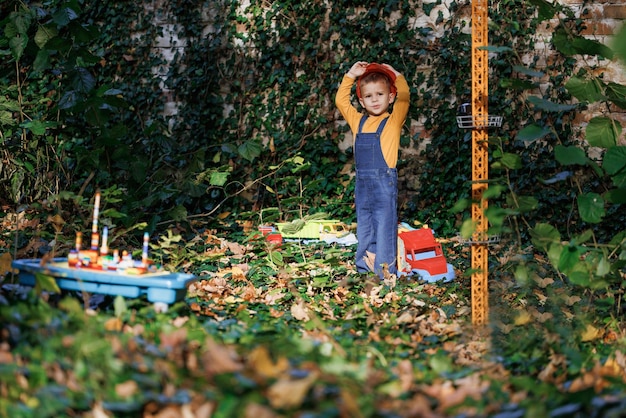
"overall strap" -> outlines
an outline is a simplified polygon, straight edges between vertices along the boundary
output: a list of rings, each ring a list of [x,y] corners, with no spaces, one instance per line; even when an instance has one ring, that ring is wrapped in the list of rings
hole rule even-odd
[[[389,116],[388,116],[380,123],[376,132],[376,133],[380,135],[386,124],[389,118]],[[361,119],[359,124],[358,133],[362,133],[362,129],[364,124],[368,117],[368,115],[363,115]]]

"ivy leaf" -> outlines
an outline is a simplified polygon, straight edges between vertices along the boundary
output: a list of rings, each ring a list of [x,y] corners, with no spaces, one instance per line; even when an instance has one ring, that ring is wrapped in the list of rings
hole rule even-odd
[[[605,154],[602,163],[602,168],[612,177],[613,183],[617,188],[626,188],[626,147],[622,146],[609,148]],[[618,196],[613,196],[614,200]]]
[[[603,196],[606,201],[610,203],[617,204],[626,204],[626,188],[621,187],[623,188],[614,189],[607,192]]]
[[[538,207],[538,201],[535,197],[531,196],[515,196],[515,199],[513,199],[513,196],[507,196],[507,204],[518,212],[521,213],[526,213],[530,212],[534,210]]]
[[[583,262],[581,262],[579,258],[571,258],[567,266],[567,267],[571,268],[566,273],[570,281],[575,284],[580,286],[589,287],[591,283],[590,280],[590,273]]]
[[[488,46],[480,47],[477,49],[481,50],[485,50],[489,52],[495,53],[508,52],[512,51],[512,48],[504,46],[495,46],[492,45]]]
[[[34,40],[36,44],[40,49],[44,47],[49,40],[56,36],[57,36],[58,32],[56,28],[47,26],[40,26],[37,31],[35,35]]]
[[[15,60],[20,60],[26,47],[29,39],[25,36],[16,36],[11,38],[9,42],[9,46],[11,50],[13,56]]]
[[[16,31],[19,34],[26,36],[32,22],[32,16],[29,11],[22,10],[20,11],[12,12],[9,17],[10,19],[10,25],[11,29]],[[7,34],[7,37],[16,34],[12,31],[11,34]]]
[[[612,82],[608,82],[605,87],[605,93],[608,99],[618,106],[622,108],[622,109],[626,109],[626,86],[624,85]]]
[[[72,85],[74,89],[80,92],[89,92],[95,87],[96,81],[92,74],[85,68],[81,67],[77,67],[76,72],[72,81]]]
[[[526,142],[530,142],[538,140],[546,136],[551,132],[549,128],[540,126],[536,124],[532,124],[525,127],[516,134],[516,139]]]
[[[482,194],[483,199],[491,199],[499,197],[506,188],[505,186],[496,184],[489,187],[484,191],[483,196]]]
[[[117,295],[114,301],[114,307],[115,317],[120,318],[124,313],[128,311],[128,309],[124,297],[120,295]]]
[[[186,208],[182,205],[177,205],[177,206],[173,208],[167,212],[167,216],[173,220],[174,221],[182,221],[187,219],[187,217],[188,213]]]
[[[229,174],[228,172],[220,172],[216,171],[211,173],[209,183],[213,186],[219,186],[219,187],[223,186],[226,182],[228,178]]]
[[[5,125],[12,125],[14,122],[13,113],[5,110],[1,110],[0,113],[0,126]]]
[[[74,90],[70,90],[65,92],[59,100],[58,107],[60,109],[69,109],[75,106],[78,102],[78,93]]]
[[[35,290],[37,294],[41,294],[43,292],[61,293],[55,278],[52,276],[41,273],[35,273]]]
[[[485,211],[485,215],[489,221],[490,224],[497,228],[501,228],[508,216],[515,215],[516,213],[510,209],[507,209],[491,205]]]
[[[516,78],[504,78],[500,80],[500,86],[503,88],[507,88],[525,91],[525,90],[529,90],[537,87],[537,84],[528,80],[523,80]]]
[[[250,140],[245,142],[238,147],[238,152],[240,156],[251,162],[256,158],[260,156],[262,150],[261,146],[258,142],[253,140]]]
[[[530,231],[533,244],[538,247],[546,251],[551,244],[560,242],[561,238],[560,234],[557,229],[550,225],[546,223],[539,223]]]
[[[33,71],[42,71],[46,70],[50,68],[50,53],[47,49],[42,49],[38,51],[38,52],[34,61],[33,66]]]
[[[603,254],[598,261],[596,270],[595,274],[600,277],[603,277],[610,273],[611,268],[611,264],[606,256],[606,255]]]
[[[605,99],[605,97],[599,86],[599,82],[596,78],[590,79],[586,79],[576,76],[572,76],[565,85],[565,86],[569,92],[581,102],[596,102]]]
[[[603,197],[596,193],[587,193],[578,196],[577,199],[578,209],[582,220],[591,223],[600,223],[605,214],[605,203]]]
[[[454,213],[458,213],[462,212],[467,209],[471,205],[471,201],[468,199],[459,199],[453,206],[453,207],[449,209],[449,212]]]
[[[546,111],[551,112],[566,112],[575,109],[578,105],[571,105],[561,104],[555,103],[545,99],[534,96],[531,96],[526,100],[530,103],[534,105],[537,109]]]
[[[602,166],[606,173],[610,175],[615,175],[621,172],[626,171],[626,146],[617,146],[608,149],[605,154],[603,160]]]
[[[50,124],[51,123],[40,121],[42,120],[32,120],[21,124],[21,126],[28,129],[35,135],[40,136],[45,134],[47,128]]]
[[[544,0],[529,0],[529,2],[537,7],[538,16],[541,21],[549,20],[558,12],[558,8],[552,4]]]
[[[460,229],[460,233],[461,237],[467,239],[471,238],[474,233],[475,229],[476,231],[476,226],[472,219],[466,219],[462,224]]]
[[[586,137],[587,141],[590,145],[605,148],[610,148],[616,145],[622,130],[621,125],[617,124],[613,119],[605,117],[594,117],[589,122],[586,128]]]
[[[64,7],[66,8],[61,8],[54,12],[52,16],[53,20],[57,25],[62,27],[67,25],[71,21],[77,18],[78,14],[72,9],[68,7]]]
[[[522,161],[520,156],[516,154],[505,152],[502,156],[500,160],[501,162],[506,168],[511,169],[518,169],[522,168]]]
[[[560,164],[565,165],[586,165],[589,161],[586,155],[584,150],[578,147],[574,146],[570,146],[556,145],[554,150],[555,152],[555,158]]]
[[[558,269],[563,272],[568,272],[573,270],[575,265],[579,262],[582,252],[579,247],[570,243],[570,245],[564,246],[561,252],[558,262]]]
[[[553,36],[552,40],[554,45],[557,50],[567,56],[582,55],[594,55],[611,60],[613,56],[613,51],[608,47],[599,42],[588,39],[582,36],[572,36],[566,32],[563,28],[559,28]]]
[[[527,76],[532,77],[542,78],[545,74],[544,72],[536,70],[521,66],[513,66],[513,70],[519,73]]]

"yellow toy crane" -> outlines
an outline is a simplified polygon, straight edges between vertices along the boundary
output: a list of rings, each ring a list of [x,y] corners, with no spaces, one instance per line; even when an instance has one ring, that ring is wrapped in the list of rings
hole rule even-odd
[[[501,126],[502,118],[488,115],[488,52],[486,48],[488,44],[488,0],[472,0],[472,54],[471,58],[472,88],[471,115],[456,117],[459,127],[472,129],[472,189],[471,193],[472,201],[471,215],[475,228],[471,241],[471,267],[473,272],[471,278],[471,289],[472,323],[476,325],[485,325],[488,320],[488,248],[489,240],[487,235],[488,223],[484,213],[487,208],[487,201],[483,199],[483,194],[488,186],[488,127]]]

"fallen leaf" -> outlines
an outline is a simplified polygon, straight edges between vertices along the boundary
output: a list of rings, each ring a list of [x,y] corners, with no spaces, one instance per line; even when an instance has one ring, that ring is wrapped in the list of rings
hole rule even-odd
[[[290,310],[293,317],[298,320],[305,321],[309,321],[310,319],[308,312],[308,309],[304,306],[304,302],[305,301],[301,300],[299,302],[292,305]]]
[[[602,331],[596,328],[593,325],[589,324],[586,327],[585,331],[581,334],[581,341],[584,342],[588,342],[596,339],[602,336]]]
[[[550,277],[548,277],[541,279],[539,277],[535,277],[534,279],[541,288],[545,288],[550,285],[554,283],[554,279]]]
[[[207,373],[211,375],[234,372],[242,370],[243,366],[236,352],[232,349],[226,346],[217,343],[209,337],[205,341],[205,350],[202,355],[203,364]]]
[[[115,385],[115,389],[116,395],[123,398],[127,398],[132,396],[137,393],[139,388],[137,383],[133,380],[129,380]]]
[[[289,366],[289,361],[284,357],[280,357],[275,363],[271,358],[269,352],[265,346],[259,346],[252,351],[248,356],[248,364],[254,371],[263,376],[268,377],[277,377],[286,371]]]
[[[104,325],[105,330],[110,331],[114,331],[118,332],[122,330],[123,323],[120,318],[116,317],[113,317],[106,321]]]
[[[275,418],[279,416],[270,408],[266,406],[252,402],[248,402],[246,406],[244,413],[244,418]]]
[[[268,398],[271,405],[275,408],[295,408],[301,405],[306,395],[313,384],[317,379],[319,373],[311,372],[308,376],[302,379],[298,379],[284,378],[280,379],[271,386],[268,391]]]
[[[517,326],[525,325],[531,322],[532,318],[531,314],[527,311],[520,311],[522,310],[518,311],[518,314],[515,319],[514,324]]]
[[[13,260],[9,252],[5,252],[1,254],[0,255],[0,276],[2,276],[9,272],[14,273],[18,273],[18,269],[13,269],[11,265]]]

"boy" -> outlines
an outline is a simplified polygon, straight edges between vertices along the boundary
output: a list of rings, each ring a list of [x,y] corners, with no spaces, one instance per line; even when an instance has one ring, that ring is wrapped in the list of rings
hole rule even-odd
[[[354,135],[354,148],[356,171],[355,198],[357,221],[357,236],[356,267],[359,272],[371,271],[367,264],[368,253],[375,254],[374,265],[374,272],[383,278],[383,268],[385,264],[391,274],[397,273],[397,173],[396,168],[401,131],[407,116],[409,107],[409,88],[406,79],[390,65],[364,62],[360,61],[355,63],[344,76],[336,96],[335,104],[350,127]],[[357,99],[365,111],[363,115],[351,103],[351,89],[356,80]],[[389,106],[394,103],[393,111],[389,113]]]

